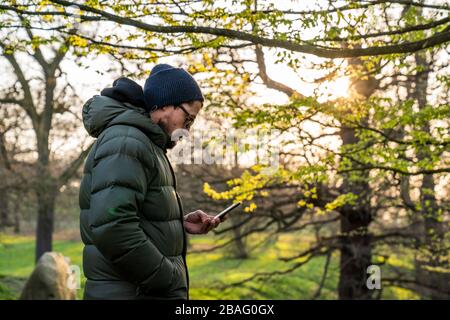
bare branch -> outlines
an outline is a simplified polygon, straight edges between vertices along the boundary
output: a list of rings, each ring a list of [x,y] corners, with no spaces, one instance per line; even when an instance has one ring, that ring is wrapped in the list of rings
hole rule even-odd
[[[88,147],[79,154],[78,157],[71,162],[60,176],[59,175],[58,182],[58,187],[65,185],[68,181],[75,173],[83,163],[86,157],[90,151],[94,143],[91,143]]]
[[[304,96],[297,91],[286,85],[282,83],[275,81],[269,77],[266,71],[266,67],[265,63],[264,54],[261,46],[256,44],[255,49],[259,71],[258,74],[264,83],[268,88],[274,89],[284,93],[290,97],[295,94],[299,97],[304,98]]]
[[[417,41],[400,43],[393,45],[374,47],[349,49],[345,48],[320,47],[310,44],[301,44],[290,40],[270,39],[255,35],[242,31],[220,28],[200,26],[161,26],[149,24],[138,20],[120,16],[85,5],[63,0],[51,0],[51,2],[65,6],[77,6],[81,9],[101,16],[111,21],[124,25],[128,25],[146,31],[171,34],[176,33],[208,34],[243,40],[269,47],[275,47],[282,48],[297,52],[307,53],[326,58],[340,58],[364,56],[373,56],[398,53],[410,53],[442,44],[450,41],[450,27],[427,38]]]

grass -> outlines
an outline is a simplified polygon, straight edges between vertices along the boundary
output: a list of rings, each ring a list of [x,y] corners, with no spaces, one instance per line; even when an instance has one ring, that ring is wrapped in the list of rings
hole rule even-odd
[[[190,299],[310,299],[315,293],[320,282],[325,262],[325,257],[318,257],[313,259],[293,272],[267,280],[255,281],[244,285],[225,288],[219,287],[244,279],[262,271],[267,272],[286,269],[291,266],[277,259],[279,257],[288,256],[295,253],[293,249],[306,244],[308,239],[300,239],[293,235],[285,235],[280,237],[268,246],[260,248],[252,252],[251,259],[233,259],[224,251],[189,254],[187,260],[189,268],[190,282]],[[4,235],[0,234],[0,299],[17,299],[26,280],[34,268],[34,252],[35,246],[33,237]],[[82,268],[82,242],[73,240],[55,240],[53,250],[63,253],[74,264]],[[331,258],[328,275],[319,299],[337,299],[336,289],[338,280],[338,254]],[[383,298],[394,299],[405,299],[417,298],[414,294],[398,287],[383,291]],[[191,238],[190,243],[193,248],[203,248],[214,245],[214,238],[210,236],[197,236]],[[81,283],[81,289],[77,291],[77,298],[82,299],[85,279],[82,274]],[[260,239],[252,238],[251,243]]]
[[[34,259],[35,243],[33,237],[23,236],[12,236],[11,235],[0,235],[0,299],[13,299],[18,297],[26,280],[33,270],[34,266]],[[83,246],[81,242],[77,241],[68,241],[56,240],[53,245],[53,250],[62,253],[70,259],[70,263],[82,267],[82,250]],[[78,298],[82,297],[82,290],[78,290]],[[81,278],[83,288],[84,286],[84,277]]]
[[[293,253],[292,248],[298,248],[299,238],[285,236],[280,238],[267,248],[262,248],[254,252],[251,258],[242,260],[228,257],[221,252],[201,253],[188,255],[188,263],[190,271],[191,285],[190,294],[193,299],[310,299],[316,291],[321,278],[325,261],[324,257],[315,258],[305,265],[291,273],[285,275],[250,283],[244,285],[222,289],[221,286],[231,284],[250,277],[258,272],[268,272],[287,269],[291,266],[277,259],[281,256],[286,256]],[[327,280],[322,291],[321,299],[336,299],[335,289],[337,282],[337,257],[333,257]],[[192,238],[192,243],[194,247],[197,241],[205,240]],[[251,242],[261,240],[253,238]]]

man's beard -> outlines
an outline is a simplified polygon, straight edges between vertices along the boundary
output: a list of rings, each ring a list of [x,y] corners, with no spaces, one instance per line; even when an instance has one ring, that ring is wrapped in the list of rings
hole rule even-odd
[[[167,128],[164,123],[159,122],[158,125],[162,130],[166,136],[167,137],[167,141],[165,146],[167,150],[168,149],[171,149],[175,147],[177,143],[177,141],[172,141],[172,139],[170,135],[169,136],[167,132]]]

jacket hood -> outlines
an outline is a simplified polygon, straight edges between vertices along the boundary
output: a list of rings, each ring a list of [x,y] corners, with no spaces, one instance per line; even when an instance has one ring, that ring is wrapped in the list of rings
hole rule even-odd
[[[114,125],[127,125],[135,127],[145,133],[156,145],[165,150],[167,143],[171,140],[169,135],[165,133],[161,127],[152,122],[148,112],[144,109],[127,102],[121,102],[107,96],[102,96],[96,95],[90,99],[84,104],[82,112],[83,123],[85,128],[89,135],[96,138],[107,128]]]
[[[101,96],[107,96],[116,100],[120,102],[127,102],[135,106],[148,110],[147,106],[145,105],[144,98],[143,89],[139,84],[134,81],[126,77],[122,77],[115,80],[111,88],[106,88],[101,91]]]

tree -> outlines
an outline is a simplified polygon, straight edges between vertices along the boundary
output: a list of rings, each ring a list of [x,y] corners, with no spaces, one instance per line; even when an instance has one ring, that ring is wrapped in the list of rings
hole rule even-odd
[[[297,187],[299,198],[290,198],[291,203],[297,203],[304,208],[310,205],[318,211],[339,212],[341,232],[332,236],[318,235],[317,243],[293,256],[291,260],[308,258],[283,271],[268,274],[263,272],[235,284],[240,285],[248,281],[293,271],[315,256],[327,254],[339,249],[341,262],[339,292],[341,298],[369,298],[371,294],[366,286],[366,271],[369,264],[385,264],[390,254],[383,245],[389,244],[391,253],[394,246],[414,248],[414,244],[419,236],[415,231],[414,224],[404,226],[396,222],[393,228],[381,220],[380,213],[394,212],[400,208],[410,210],[406,204],[393,201],[390,187],[400,193],[399,186],[391,183],[399,173],[406,176],[435,175],[448,171],[448,159],[440,158],[443,150],[448,149],[448,137],[444,132],[446,128],[432,133],[422,128],[428,121],[441,120],[449,106],[445,102],[418,112],[411,108],[412,100],[380,98],[386,93],[378,89],[378,95],[371,96],[379,85],[369,77],[364,80],[356,76],[354,86],[363,98],[350,102],[335,101],[332,108],[303,99],[300,103],[309,107],[305,113],[296,112],[296,100],[285,106],[267,106],[236,112],[240,125],[262,125],[270,119],[271,123],[283,130],[292,129],[299,126],[302,121],[313,121],[335,131],[314,136],[306,132],[296,137],[299,151],[308,146],[319,147],[326,150],[328,154],[321,155],[318,162],[308,161],[306,166],[283,166],[275,177],[266,177],[257,171],[245,174],[239,179],[233,179],[232,188],[224,193],[210,192],[211,196],[235,197],[239,199],[253,199],[257,195],[279,185]],[[404,285],[411,289],[410,284],[429,289],[437,296],[444,296],[449,286],[440,287],[423,280],[413,280],[410,275],[384,278],[386,285]],[[337,221],[333,215],[328,219],[287,226],[290,217],[281,216],[268,218],[267,226],[278,221],[283,227],[262,229],[271,232],[301,230],[313,224],[326,225]],[[445,247],[448,229],[443,222],[447,216],[441,214],[447,205],[444,201],[431,211],[441,220],[433,219],[435,226],[439,225],[440,245]],[[407,149],[414,148],[418,154],[429,148],[434,150],[419,164],[410,157],[396,157]],[[319,139],[331,135],[340,135],[342,143],[339,151],[329,150]],[[263,73],[262,78],[272,87],[282,88],[293,96],[294,90],[276,82]],[[294,214],[297,220],[306,214],[300,207]],[[413,126],[400,137],[395,133],[402,131],[404,127]],[[250,185],[255,185],[254,191],[249,198]],[[289,154],[306,157],[302,152]],[[331,116],[334,121],[323,121]],[[342,179],[332,178],[337,173]],[[277,198],[271,192],[270,199]],[[256,212],[258,217],[264,208]],[[255,228],[252,232],[261,232]],[[337,156],[338,162],[332,161]],[[319,112],[321,116],[314,118]],[[370,226],[375,221],[375,227]]]
[[[21,147],[28,150],[25,155],[28,162],[32,164],[32,176],[16,169],[15,174],[19,175],[22,181],[28,181],[35,195],[38,207],[36,235],[36,262],[44,252],[52,251],[52,237],[54,218],[54,204],[60,188],[67,183],[78,169],[89,151],[90,147],[84,149],[67,162],[66,166],[56,172],[52,171],[52,153],[50,141],[61,135],[67,134],[66,130],[73,130],[73,125],[64,121],[64,117],[59,116],[77,115],[73,111],[73,105],[80,104],[69,83],[63,83],[62,78],[61,62],[67,55],[70,45],[68,37],[44,37],[34,34],[27,20],[20,16],[9,16],[9,23],[19,23],[26,34],[9,32],[9,38],[1,43],[1,56],[9,63],[10,69],[16,79],[13,84],[2,92],[0,100],[2,109],[11,110],[17,107],[26,115],[24,129],[34,132],[34,141],[26,141]],[[30,63],[39,68],[37,74],[30,73]],[[37,159],[32,155],[36,151]],[[4,25],[3,33],[7,30]],[[5,146],[2,150],[7,153]],[[54,54],[47,54],[49,50]],[[56,116],[58,123],[54,122]]]
[[[19,143],[20,132],[23,128],[24,117],[19,110],[12,108],[2,108],[0,112],[0,178],[3,183],[0,187],[0,229],[5,229],[9,227],[14,227],[14,233],[20,233],[20,225],[19,208],[22,201],[16,201],[18,193],[26,194],[29,184],[19,172],[23,172],[28,169],[26,163],[16,159],[20,156],[21,150]]]

